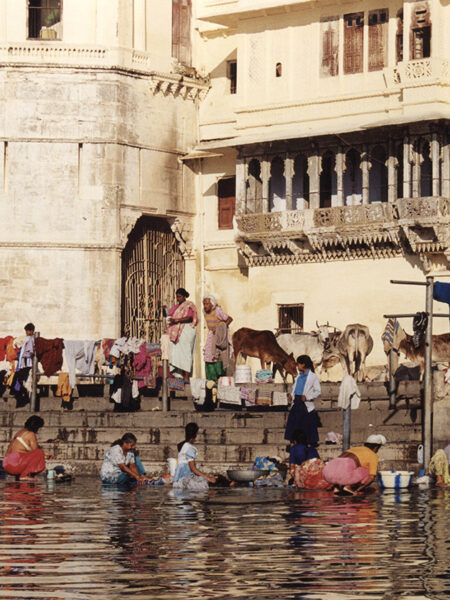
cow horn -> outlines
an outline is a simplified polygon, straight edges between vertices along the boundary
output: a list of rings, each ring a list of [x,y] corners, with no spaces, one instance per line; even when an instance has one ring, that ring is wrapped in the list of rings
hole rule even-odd
[[[316,322],[316,327],[319,328],[319,325],[317,319]]]

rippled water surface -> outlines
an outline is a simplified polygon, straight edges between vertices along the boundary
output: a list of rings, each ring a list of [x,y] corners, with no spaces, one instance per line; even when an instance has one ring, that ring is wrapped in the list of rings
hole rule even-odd
[[[165,598],[170,599],[229,598],[346,600],[351,599],[449,599],[450,579],[448,554],[450,543],[450,491],[438,489],[377,493],[365,498],[335,498],[324,492],[259,489],[212,490],[206,495],[176,495],[167,487],[146,487],[126,491],[101,486],[95,478],[80,478],[71,483],[55,484],[41,479],[35,484],[0,481],[1,526],[0,535],[0,599],[19,598],[74,599]]]

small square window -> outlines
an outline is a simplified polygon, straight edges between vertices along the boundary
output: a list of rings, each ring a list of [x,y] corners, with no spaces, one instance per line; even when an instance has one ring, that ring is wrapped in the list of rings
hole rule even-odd
[[[277,333],[297,333],[303,331],[304,305],[302,304],[285,304],[281,305],[278,305],[278,328]]]
[[[28,0],[28,39],[61,40],[61,18],[62,14],[61,4],[61,0]]]

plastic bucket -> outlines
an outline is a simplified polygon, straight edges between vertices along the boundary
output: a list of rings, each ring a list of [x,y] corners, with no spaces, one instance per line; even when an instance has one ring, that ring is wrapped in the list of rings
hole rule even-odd
[[[167,460],[169,472],[170,476],[174,476],[177,464],[177,459],[173,458],[168,458]]]
[[[378,476],[379,482],[381,487],[385,488],[396,489],[400,489],[410,487],[411,483],[414,472],[410,471],[379,471]]]
[[[252,374],[251,367],[247,365],[238,365],[235,370],[234,379],[236,384],[250,383],[252,380]]]

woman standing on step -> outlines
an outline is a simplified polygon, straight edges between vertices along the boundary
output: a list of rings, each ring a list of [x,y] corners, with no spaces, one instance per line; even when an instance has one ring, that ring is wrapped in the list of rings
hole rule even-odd
[[[44,426],[44,420],[36,414],[27,419],[23,428],[14,435],[8,447],[3,463],[3,469],[8,473],[14,475],[21,481],[33,481],[35,475],[45,470],[46,466],[45,461],[45,457],[51,459],[52,455],[43,451],[39,446],[36,435],[39,429]]]
[[[199,491],[208,489],[208,483],[216,483],[216,477],[207,475],[198,469],[195,462],[198,454],[197,450],[194,445],[199,428],[196,423],[188,423],[185,428],[185,440],[178,444],[178,461],[174,476],[174,482],[173,486],[175,489],[186,490]]]
[[[169,336],[170,340],[170,371],[177,376],[183,377],[185,382],[189,382],[190,374],[192,370],[193,358],[196,336],[196,327],[198,323],[198,316],[195,304],[188,300],[189,294],[184,288],[179,288],[176,292],[176,304],[168,310],[169,320],[169,326],[166,332]]]
[[[313,400],[321,396],[321,387],[319,379],[315,373],[313,364],[311,358],[307,355],[302,355],[297,358],[297,366],[299,373],[294,382],[292,393],[292,397],[293,403],[288,416],[285,432],[285,439],[290,442],[294,439],[293,434],[298,429],[302,430],[306,436],[306,440],[308,445],[314,446],[318,444],[319,438],[317,429],[319,422]]]

